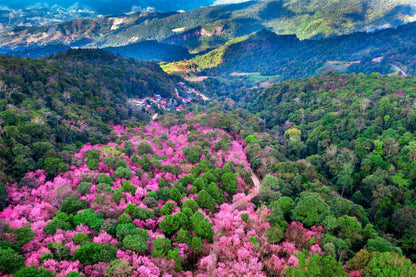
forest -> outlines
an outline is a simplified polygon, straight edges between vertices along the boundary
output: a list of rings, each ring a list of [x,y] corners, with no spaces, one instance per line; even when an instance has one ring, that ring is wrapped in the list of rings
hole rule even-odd
[[[2,182],[0,188],[0,273],[8,276],[244,276],[416,276],[416,204],[415,200],[416,158],[416,142],[415,77],[330,73],[304,79],[296,79],[237,89],[231,85],[221,93],[210,93],[210,101],[195,101],[180,112],[155,111],[160,115],[152,120],[149,113],[131,110],[126,106],[127,96],[146,97],[160,91],[164,97],[174,97],[175,89],[182,93],[179,77],[166,75],[156,63],[135,61],[98,50],[73,50],[50,57],[36,60],[1,56],[1,134]],[[194,86],[205,93],[212,80]]]
[[[176,99],[175,89],[182,94],[184,89],[176,83],[182,79],[165,74],[156,63],[142,62],[131,59],[126,59],[101,50],[70,50],[48,58],[36,59],[28,59],[0,56],[0,116],[1,120],[0,155],[0,182],[19,181],[26,172],[38,169],[44,169],[50,173],[60,171],[77,162],[72,157],[82,143],[104,143],[112,128],[108,123],[116,124],[134,122],[151,118],[150,114],[143,111],[130,109],[127,104],[127,98],[151,96],[158,93],[163,97]]]

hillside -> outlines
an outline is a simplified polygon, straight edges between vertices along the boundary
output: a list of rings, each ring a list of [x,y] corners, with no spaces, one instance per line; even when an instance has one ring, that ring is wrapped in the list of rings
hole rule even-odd
[[[192,57],[187,48],[181,46],[162,43],[155,41],[144,41],[136,43],[130,44],[125,46],[104,48],[106,50],[114,53],[119,54],[125,57],[133,58],[139,60],[161,62],[165,61],[166,62],[176,61]]]
[[[188,67],[183,69],[184,72],[195,72],[202,75],[220,76],[226,76],[232,73],[253,73],[258,72],[265,76],[279,75],[283,79],[287,79],[317,75],[331,70],[346,73],[367,73],[376,72],[387,75],[391,73],[408,74],[412,75],[416,74],[415,60],[416,34],[416,23],[410,23],[393,29],[388,29],[371,33],[364,32],[318,40],[300,40],[293,35],[277,35],[267,30],[263,30],[248,37],[243,37],[239,40],[231,41],[226,45],[203,55],[199,55],[186,62]],[[176,66],[172,63],[171,67]]]
[[[304,189],[301,180],[302,171],[299,164],[305,163],[314,168],[322,183],[327,184],[341,195],[365,208],[371,222],[383,237],[402,249],[406,256],[416,259],[416,250],[413,243],[416,222],[414,201],[415,185],[415,133],[416,111],[414,106],[416,79],[412,77],[384,77],[377,74],[365,75],[344,75],[331,73],[317,77],[280,82],[268,88],[241,91],[235,94],[229,92],[230,97],[236,100],[235,104],[263,118],[269,135],[258,133],[252,139],[253,143],[245,150],[253,169],[261,176],[271,174],[278,177],[282,195],[290,196]],[[407,220],[402,217],[408,210],[413,215]],[[347,208],[348,205],[340,203],[340,207]],[[348,247],[354,248],[353,244]]]
[[[166,0],[94,0],[71,1],[63,0],[30,0],[26,1],[18,0],[9,1],[5,0],[0,0],[0,32],[9,31],[19,26],[34,27],[44,25],[50,25],[59,23],[63,21],[67,21],[84,18],[96,18],[103,15],[125,14],[136,11],[158,11],[165,12],[183,10],[189,10],[214,4],[214,0],[197,0],[199,1],[181,0],[174,1]]]
[[[44,168],[51,173],[77,162],[71,156],[78,146],[88,141],[94,143],[105,141],[102,135],[108,135],[112,128],[106,123],[136,122],[150,119],[149,113],[129,109],[127,103],[128,98],[138,98],[151,97],[155,94],[159,94],[163,97],[176,99],[175,88],[182,94],[183,88],[176,85],[180,78],[165,74],[157,64],[126,59],[101,50],[70,50],[48,58],[34,60],[0,56],[0,113],[2,134],[0,138],[1,147],[0,151],[1,165],[0,180],[4,181],[20,179],[26,171]]]
[[[233,131],[229,133],[215,126],[227,122],[235,126],[241,124],[235,114],[209,113],[205,114],[183,114],[177,118],[169,117],[140,128],[128,128],[115,125],[109,143],[102,145],[84,145],[74,156],[82,161],[68,171],[48,181],[44,170],[39,170],[25,174],[25,185],[7,184],[10,205],[0,213],[3,231],[0,243],[0,271],[21,276],[112,276],[210,275],[223,276],[236,275],[281,276],[377,276],[379,270],[411,275],[416,273],[416,266],[401,254],[401,250],[379,235],[374,229],[362,207],[332,193],[330,188],[320,182],[314,166],[302,161],[282,164],[279,177],[267,175],[259,188],[252,188],[250,178],[250,165],[244,152],[244,144],[250,150],[257,142],[247,137],[243,143]],[[293,173],[284,174],[285,170],[299,170],[295,178],[305,187],[300,194],[286,195],[285,185],[279,188],[280,176],[290,177]]]
[[[249,34],[266,28],[278,34],[294,34],[301,39],[326,37],[360,31],[396,26],[413,20],[416,12],[414,1],[407,0],[393,1],[366,0],[330,1],[323,6],[322,1],[291,0],[270,0],[266,1],[254,1],[230,5],[222,5],[205,7],[182,13],[173,12],[165,13],[157,13],[141,12],[118,16],[103,17],[95,19],[79,19],[54,25],[31,28],[20,27],[8,32],[0,33],[0,47],[3,51],[21,47],[45,45],[52,43],[61,43],[68,46],[85,47],[117,47],[149,39],[167,43],[185,46],[192,52],[200,51],[210,48],[219,46],[232,39]]]

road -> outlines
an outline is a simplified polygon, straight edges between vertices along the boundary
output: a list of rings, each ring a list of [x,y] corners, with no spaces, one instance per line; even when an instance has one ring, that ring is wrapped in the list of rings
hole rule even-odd
[[[397,70],[404,76],[407,76],[406,72],[405,72],[399,67],[393,64],[389,64],[392,66]]]

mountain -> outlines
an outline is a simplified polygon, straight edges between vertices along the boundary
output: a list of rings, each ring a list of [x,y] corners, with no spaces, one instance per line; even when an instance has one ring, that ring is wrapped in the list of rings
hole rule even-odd
[[[152,60],[158,62],[163,62],[177,61],[188,58],[192,57],[189,52],[188,49],[182,46],[168,44],[164,43],[160,43],[156,41],[151,41],[147,40],[141,42],[129,44],[125,46],[104,48],[103,49],[114,53],[119,54],[125,57],[129,57],[134,58],[138,60],[143,60],[147,61]]]
[[[149,97],[158,94],[165,98],[180,100],[177,94],[182,95],[185,88],[176,84],[183,79],[175,76],[169,76],[161,70],[158,64],[150,62],[140,62],[133,59],[126,59],[103,50],[70,50],[47,58],[35,59],[28,59],[0,56],[0,89],[1,93],[0,106],[1,130],[3,130],[0,140],[1,147],[0,152],[1,167],[0,178],[3,182],[21,178],[27,171],[42,167],[47,158],[59,158],[70,164],[72,159],[67,152],[71,152],[77,141],[84,143],[88,141],[95,143],[104,142],[103,136],[109,134],[111,128],[108,123],[134,122],[150,120],[150,113],[140,109],[131,109],[128,104],[128,99]],[[64,147],[70,145],[65,152]]]
[[[203,7],[183,13],[174,12],[164,13],[139,12],[126,15],[104,17],[93,19],[83,19],[47,26],[32,28],[17,28],[9,32],[0,33],[1,48],[11,50],[15,48],[56,43],[77,47],[116,47],[146,40],[156,40],[160,42],[185,46],[192,52],[200,51],[219,46],[234,38],[252,33],[266,28],[278,34],[295,34],[299,39],[318,38],[350,33],[357,31],[368,31],[397,26],[414,20],[416,12],[416,4],[410,0],[393,1],[389,0],[367,0],[363,1],[355,0],[340,1],[272,0],[262,1],[258,0],[236,4]]]
[[[360,32],[352,34],[317,40],[299,40],[295,35],[277,35],[271,31],[263,30],[251,35],[230,42],[225,45],[206,54],[197,56],[185,62],[190,70],[184,69],[182,62],[177,70],[182,72],[203,71],[197,74],[216,76],[220,75],[258,73],[265,75],[278,75],[284,79],[312,76],[331,70],[347,73],[348,72],[365,73],[378,72],[382,74],[396,73],[416,75],[416,68],[414,63],[416,43],[416,23],[410,23],[396,28],[373,32]],[[169,68],[175,68],[175,64],[171,64]]]
[[[181,0],[176,1],[162,0],[122,0],[118,1],[112,0],[108,0],[90,1],[92,0],[74,1],[40,0],[22,1],[19,0],[13,1],[0,0],[0,32],[8,31],[16,27],[21,26],[30,27],[55,24],[60,22],[83,18],[94,18],[104,15],[123,14],[136,11],[161,11],[163,12],[194,9],[203,6],[207,6],[216,3],[212,0],[201,0],[197,1]]]

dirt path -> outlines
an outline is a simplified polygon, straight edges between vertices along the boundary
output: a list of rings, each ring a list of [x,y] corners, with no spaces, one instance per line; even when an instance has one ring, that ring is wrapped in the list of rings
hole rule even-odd
[[[393,64],[389,64],[392,66],[397,70],[404,76],[407,76],[406,72],[405,72],[399,67]]]
[[[251,178],[254,184],[255,188],[259,191],[260,189],[261,183],[258,177],[255,173],[252,173],[252,174]]]
[[[209,101],[211,99],[209,98],[203,94],[202,94],[198,92],[196,92],[197,95],[201,97],[203,97],[201,98],[205,101]]]

